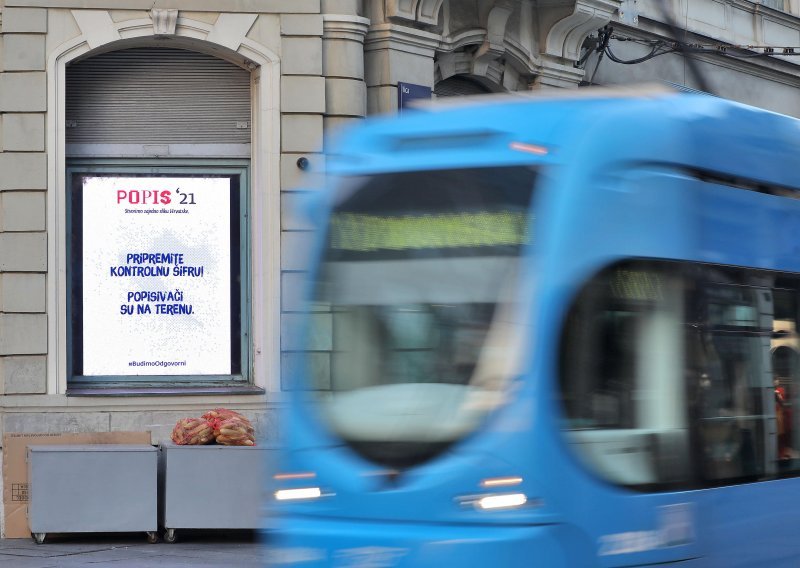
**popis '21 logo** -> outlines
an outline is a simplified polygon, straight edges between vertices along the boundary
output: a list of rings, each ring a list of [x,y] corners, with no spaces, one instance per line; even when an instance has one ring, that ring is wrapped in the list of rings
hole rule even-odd
[[[169,190],[117,190],[117,204],[124,203],[128,205],[165,205],[173,202],[173,192],[176,199],[180,198],[179,204],[188,205],[196,204],[194,193],[181,192],[179,187],[173,191]]]

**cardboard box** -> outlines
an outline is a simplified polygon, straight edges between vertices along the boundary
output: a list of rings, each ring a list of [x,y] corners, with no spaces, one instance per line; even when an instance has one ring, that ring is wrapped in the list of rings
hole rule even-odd
[[[103,444],[151,444],[151,432],[102,432],[100,433],[77,433],[73,434],[53,433],[30,434],[26,433],[8,433],[3,436],[3,493],[4,515],[4,538],[31,538],[28,523],[28,484],[27,447],[33,445]]]

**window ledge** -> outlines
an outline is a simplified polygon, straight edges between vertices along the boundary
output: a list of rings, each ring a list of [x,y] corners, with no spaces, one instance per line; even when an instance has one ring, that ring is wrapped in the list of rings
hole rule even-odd
[[[147,396],[190,396],[219,395],[263,395],[266,391],[262,388],[250,385],[202,386],[188,386],[184,387],[170,386],[154,386],[150,387],[138,386],[137,387],[112,385],[107,386],[95,385],[69,387],[66,392],[66,396],[71,397],[124,397]]]

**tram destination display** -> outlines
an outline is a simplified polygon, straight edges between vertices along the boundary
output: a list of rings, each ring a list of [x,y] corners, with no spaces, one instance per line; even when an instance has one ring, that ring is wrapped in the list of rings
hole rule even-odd
[[[84,176],[82,180],[82,268],[83,376],[146,375],[223,375],[231,373],[231,181],[229,177],[192,177]]]
[[[352,252],[371,252],[381,250],[440,249],[470,247],[490,247],[522,245],[528,242],[527,213],[523,211],[493,211],[461,212],[450,214],[439,214],[384,216],[355,213],[337,213],[331,219],[330,248]]]

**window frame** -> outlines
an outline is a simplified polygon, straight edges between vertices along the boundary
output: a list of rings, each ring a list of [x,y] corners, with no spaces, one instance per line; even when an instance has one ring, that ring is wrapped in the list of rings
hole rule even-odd
[[[198,159],[194,158],[176,159],[69,159],[66,166],[65,194],[66,216],[66,315],[67,319],[66,340],[67,394],[83,394],[83,389],[146,389],[175,388],[178,394],[200,387],[251,387],[254,378],[252,349],[252,286],[250,269],[252,250],[250,223],[250,161],[245,159]],[[73,367],[76,346],[75,334],[80,331],[82,347],[82,325],[74,324],[74,305],[72,295],[77,278],[82,278],[83,258],[75,258],[74,242],[73,179],[75,175],[97,174],[141,177],[154,176],[230,176],[239,178],[238,197],[238,243],[239,309],[237,314],[232,314],[232,326],[238,318],[239,330],[231,329],[231,341],[238,339],[240,350],[238,363],[240,372],[227,375],[111,375],[97,376],[75,375]],[[237,282],[231,278],[232,291]]]

